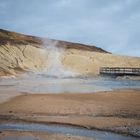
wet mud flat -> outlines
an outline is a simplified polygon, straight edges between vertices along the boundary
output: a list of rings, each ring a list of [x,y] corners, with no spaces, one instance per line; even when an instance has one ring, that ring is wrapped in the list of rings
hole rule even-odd
[[[13,140],[17,139],[24,140],[34,140],[39,139],[43,140],[50,139],[57,140],[61,139],[65,140],[69,139],[74,140],[87,140],[91,139],[106,140],[112,139],[117,140],[133,140],[140,138],[140,81],[121,80],[96,78],[81,78],[83,77],[75,78],[49,78],[42,75],[29,75],[17,78],[0,79],[0,129],[1,127],[0,139],[5,140]]]
[[[107,132],[111,131],[112,132],[119,133],[127,135],[136,136],[130,138],[140,137],[140,90],[136,89],[130,90],[119,90],[100,92],[92,94],[91,93],[83,94],[76,93],[66,94],[68,93],[60,94],[28,94],[28,93],[20,95],[20,94],[15,97],[4,102],[0,104],[0,124],[8,124],[14,121],[16,123],[21,122],[25,122],[32,123],[30,122],[45,124],[58,124],[62,125],[63,124],[73,126],[77,126],[87,128],[91,130],[99,130]],[[88,133],[87,132],[82,134]]]

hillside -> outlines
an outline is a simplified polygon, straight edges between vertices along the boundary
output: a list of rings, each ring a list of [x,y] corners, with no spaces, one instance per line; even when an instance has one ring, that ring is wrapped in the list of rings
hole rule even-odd
[[[91,46],[82,44],[69,42],[65,41],[60,41],[53,39],[42,38],[33,36],[25,35],[14,32],[11,32],[6,30],[0,29],[0,45],[4,45],[8,44],[13,45],[34,45],[32,46],[37,47],[39,48],[43,46],[44,44],[44,40],[46,44],[46,45],[50,45],[50,41],[52,43],[57,41],[57,45],[58,47],[62,47],[68,49],[74,48],[77,49],[93,51],[106,53],[108,52],[104,50],[95,46]]]
[[[75,43],[68,42],[64,41],[60,41],[52,39],[42,38],[33,36],[25,35],[1,29],[0,30],[0,74],[1,76],[6,75],[15,75],[20,74],[26,72],[40,72],[45,70],[46,72],[50,67],[50,66],[59,71],[60,70],[61,71],[65,69],[66,71],[70,71],[74,73],[82,75],[85,74],[91,74],[95,75],[99,74],[99,71],[100,67],[106,66],[113,67],[117,66],[118,67],[140,67],[140,58],[133,57],[119,56],[111,54],[104,50],[95,46],[92,46]],[[51,46],[55,46],[55,48],[52,52],[48,48]],[[56,47],[60,48],[62,49],[56,49]],[[52,53],[51,55],[49,54]],[[54,64],[49,64],[52,63]]]

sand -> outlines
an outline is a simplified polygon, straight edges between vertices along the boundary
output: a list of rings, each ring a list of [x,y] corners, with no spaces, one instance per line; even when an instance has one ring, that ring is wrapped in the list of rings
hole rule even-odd
[[[111,131],[121,133],[125,133],[136,136],[140,136],[140,131],[135,128],[140,128],[140,90],[115,90],[115,91],[95,93],[91,94],[34,94],[30,94],[20,95],[11,99],[11,100],[0,104],[0,122],[15,121],[25,121],[41,123],[51,123],[64,124],[75,125],[92,129],[97,129]]]
[[[12,89],[12,87],[10,90],[10,87],[7,87],[7,90],[6,88],[4,89],[0,89],[0,104],[4,102],[8,101],[15,97],[19,95],[20,95],[22,94],[18,92]]]

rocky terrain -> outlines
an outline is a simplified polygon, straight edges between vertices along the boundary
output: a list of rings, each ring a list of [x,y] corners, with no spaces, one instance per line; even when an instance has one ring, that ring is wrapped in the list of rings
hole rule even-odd
[[[24,72],[38,72],[43,70],[47,70],[49,66],[49,49],[51,46],[56,47],[59,49],[56,51],[62,50],[64,50],[59,52],[60,58],[60,62],[64,69],[71,71],[78,74],[91,74],[95,75],[99,74],[99,71],[100,67],[106,66],[131,67],[140,67],[140,58],[121,56],[114,55],[102,49],[95,46],[90,46],[81,44],[55,40],[51,39],[42,38],[31,36],[21,34],[0,29],[0,76],[11,75],[16,75],[20,74]],[[52,54],[55,58],[56,53]]]

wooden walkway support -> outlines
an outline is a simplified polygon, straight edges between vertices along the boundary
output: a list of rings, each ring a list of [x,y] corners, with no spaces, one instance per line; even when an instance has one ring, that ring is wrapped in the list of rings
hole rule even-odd
[[[132,68],[118,67],[101,67],[100,70],[100,74],[103,75],[118,76],[131,75],[140,76],[140,68]]]

